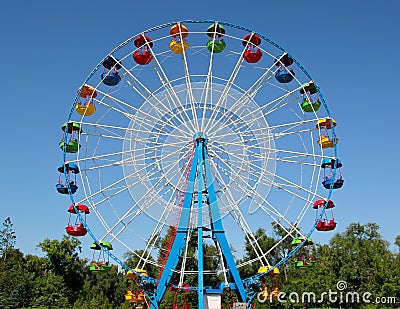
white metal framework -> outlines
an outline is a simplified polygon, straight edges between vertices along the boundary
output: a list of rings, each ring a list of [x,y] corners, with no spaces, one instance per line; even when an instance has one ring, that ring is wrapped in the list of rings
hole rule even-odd
[[[93,71],[84,83],[94,88],[98,96],[88,98],[97,108],[92,116],[82,116],[76,113],[75,104],[82,99],[78,93],[68,120],[79,123],[83,129],[79,136],[80,150],[75,154],[65,154],[66,161],[76,163],[80,169],[79,189],[72,200],[89,206],[91,213],[87,223],[96,241],[108,241],[113,243],[115,255],[121,258],[124,253],[131,252],[139,258],[137,268],[144,268],[149,264],[160,267],[160,242],[170,226],[177,226],[188,183],[188,176],[194,153],[196,137],[200,132],[207,137],[208,158],[220,214],[229,243],[236,249],[235,256],[239,271],[245,265],[274,266],[286,260],[288,256],[275,257],[274,249],[298,236],[307,237],[315,227],[315,217],[311,207],[316,199],[329,199],[333,190],[322,187],[321,163],[324,158],[336,156],[336,141],[332,148],[324,149],[317,143],[321,133],[315,122],[331,115],[317,85],[317,95],[322,104],[318,111],[306,112],[300,106],[305,99],[316,100],[303,86],[311,81],[311,77],[294,57],[291,71],[281,63],[286,51],[266,37],[239,26],[211,21],[184,21],[188,34],[181,30],[175,38],[171,36],[170,29],[175,23],[154,27],[127,40],[110,52]],[[198,226],[210,228],[209,208],[192,207],[188,226],[187,243]],[[105,85],[101,76],[104,69],[101,63],[110,57],[120,66],[118,72],[122,79],[116,86]],[[247,63],[243,57],[251,42],[242,40],[247,34],[260,36],[262,58],[256,63]],[[142,66],[134,61],[133,54],[140,49],[133,42],[139,36],[151,39],[152,45],[146,42],[152,57],[150,63]],[[226,44],[225,50],[217,53],[205,45],[219,35],[215,32],[210,36],[206,29],[212,24],[224,27],[225,32],[221,38]],[[277,226],[283,235],[270,248],[262,248],[255,235],[258,228],[263,228],[270,237]],[[183,253],[180,268],[172,270],[179,275],[178,287],[186,281],[184,277],[197,271],[185,268],[188,244]],[[203,269],[204,274],[220,274],[228,282],[226,265],[222,261],[217,269]],[[283,68],[292,75],[293,80],[287,83],[278,82],[274,76]],[[184,46],[184,39],[189,45],[183,53],[175,53],[169,48],[172,39]],[[244,254],[243,245],[247,239],[255,254],[250,257]],[[217,248],[217,256],[221,257],[221,248]]]

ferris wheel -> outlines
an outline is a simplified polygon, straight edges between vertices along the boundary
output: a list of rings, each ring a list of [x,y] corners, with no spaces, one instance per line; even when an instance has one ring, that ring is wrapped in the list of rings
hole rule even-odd
[[[146,302],[153,308],[158,308],[168,288],[198,293],[198,308],[211,308],[205,303],[211,294],[221,294],[225,288],[235,292],[238,301],[251,305],[264,276],[276,272],[280,265],[293,258],[297,267],[312,267],[315,261],[303,251],[312,242],[310,236],[314,230],[329,231],[337,227],[332,212],[332,192],[343,186],[337,150],[336,122],[332,117],[318,85],[295,57],[267,37],[244,27],[224,22],[188,20],[154,27],[133,36],[112,50],[93,70],[78,90],[66,123],[62,127],[63,164],[58,169],[60,175],[56,191],[70,196],[72,204],[68,209],[70,216],[66,233],[76,236],[90,235],[93,239],[92,249],[107,256],[127,270],[132,277],[138,278],[141,289],[139,294],[127,295],[127,301]],[[269,235],[279,231],[274,243],[267,246],[261,244],[257,232],[261,228]],[[103,262],[93,260],[91,271],[107,271],[110,267],[109,261]],[[134,256],[137,263],[133,269],[122,262],[122,255],[128,252]],[[210,287],[205,284],[210,276],[220,277],[220,285]],[[204,251],[205,245],[213,248],[213,263],[208,263],[209,256]],[[286,244],[292,244],[291,250],[275,253]],[[257,270],[244,278],[242,268]],[[253,253],[248,255],[243,248],[246,243]]]

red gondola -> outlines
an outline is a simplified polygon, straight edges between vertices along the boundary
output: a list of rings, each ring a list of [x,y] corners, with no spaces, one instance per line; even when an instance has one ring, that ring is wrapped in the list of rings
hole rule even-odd
[[[256,63],[261,59],[262,55],[260,49],[249,48],[249,49],[244,52],[243,56],[245,61],[249,63]]]
[[[328,215],[325,210],[323,217],[317,222],[316,229],[319,231],[330,231],[335,229],[337,224],[334,219],[333,214],[332,208],[336,207],[335,206],[334,203],[330,200],[322,200],[322,199],[315,202],[314,201],[313,209],[317,209],[316,215],[317,219],[318,219],[320,215],[318,209],[327,209],[331,209],[330,214],[331,215]]]
[[[319,231],[330,231],[335,229],[337,224],[334,220],[334,219],[329,220],[329,221],[321,219],[318,223],[317,222],[316,229]]]
[[[71,224],[71,218],[73,214],[76,215],[79,211],[79,213],[84,215],[84,222],[86,222],[86,215],[90,213],[89,209],[86,205],[80,204],[79,204],[74,205],[76,206],[72,205],[67,209],[70,214],[69,218],[68,225],[66,228],[67,235],[68,234],[72,236],[84,236],[87,234],[87,230],[85,227],[83,222],[81,221],[79,216],[76,217],[75,222],[76,223]]]
[[[261,43],[261,39],[257,34],[253,33],[249,34],[248,34],[243,38],[242,43],[242,44],[246,49],[243,55],[244,60],[249,63],[254,63],[258,62],[261,58],[262,57],[262,53],[260,49],[258,47]]]
[[[152,60],[153,57],[150,51],[153,46],[153,43],[150,37],[147,36],[142,34],[143,35],[139,35],[134,41],[134,45],[139,49],[133,54],[134,61],[138,64],[141,65],[145,65],[149,64]]]

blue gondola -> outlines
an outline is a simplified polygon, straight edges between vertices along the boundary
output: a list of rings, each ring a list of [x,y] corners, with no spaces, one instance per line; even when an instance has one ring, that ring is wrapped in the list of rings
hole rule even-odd
[[[121,78],[118,72],[105,72],[101,74],[101,76],[103,83],[109,86],[116,86],[121,80]]]
[[[322,182],[323,186],[327,189],[330,189],[332,185],[333,190],[334,189],[338,189],[342,187],[344,183],[344,180],[341,178],[339,178],[334,180],[332,179],[327,179]]]
[[[68,189],[64,184],[60,183],[58,183],[57,185],[56,183],[56,188],[58,192],[58,193],[63,194],[68,194]],[[76,192],[78,188],[79,187],[72,182],[71,181],[70,185],[71,194],[77,193]]]
[[[342,164],[340,160],[338,159],[330,158],[326,158],[322,161],[321,166],[322,168],[333,167],[331,168],[335,167],[335,161],[336,163],[336,168],[338,168],[342,167]]]
[[[103,83],[109,86],[115,86],[121,81],[121,77],[118,72],[118,71],[121,67],[121,65],[118,61],[118,59],[115,59],[111,57],[107,57],[103,62],[103,65],[105,69],[103,73],[101,74],[101,78]]]
[[[292,81],[295,75],[293,70],[291,69],[288,70],[288,71],[284,69],[280,69],[275,75],[275,79],[276,78],[278,82],[283,83],[288,83]]]
[[[58,172],[60,173],[59,176],[58,182],[56,185],[56,189],[58,193],[63,194],[69,194],[67,185],[63,181],[63,177],[66,172],[67,174],[67,178],[69,183],[71,194],[73,194],[77,191],[78,187],[76,184],[76,175],[80,172],[79,167],[74,163],[65,163],[57,168]],[[70,174],[74,174],[75,175],[75,179],[73,181],[71,178]]]
[[[295,75],[295,74],[292,68],[293,60],[286,52],[285,54],[277,56],[275,60],[275,65],[279,67],[279,68],[275,75],[276,80],[281,83],[288,83],[292,81]]]
[[[324,170],[324,179],[322,183],[324,187],[324,188],[329,189],[332,187],[334,189],[338,189],[342,187],[344,183],[341,172],[340,168],[342,167],[342,162],[337,158],[326,158],[322,160],[321,166]],[[336,179],[333,179],[333,175],[332,170],[335,169],[336,167]],[[330,170],[328,174],[326,174],[326,170]]]
[[[60,165],[57,170],[61,173],[68,173],[70,172],[74,174],[79,174],[80,171],[78,166],[74,163],[67,163],[63,165]]]

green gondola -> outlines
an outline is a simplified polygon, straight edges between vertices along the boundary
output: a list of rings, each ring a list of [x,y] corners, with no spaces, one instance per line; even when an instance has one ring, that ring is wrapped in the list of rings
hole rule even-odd
[[[74,139],[76,140],[70,140],[69,144],[64,141],[61,141],[59,144],[60,149],[63,150],[65,146],[65,151],[68,153],[76,153],[79,149],[81,146],[78,142],[78,140]]]
[[[319,100],[315,100],[317,101],[313,102],[310,100],[306,98],[305,97],[302,103],[301,102],[301,107],[303,111],[308,112],[313,112],[318,111],[321,105],[321,101]]]
[[[225,49],[226,45],[225,41],[223,40],[215,41],[211,40],[207,42],[207,47],[210,52],[219,53],[223,51]]]

